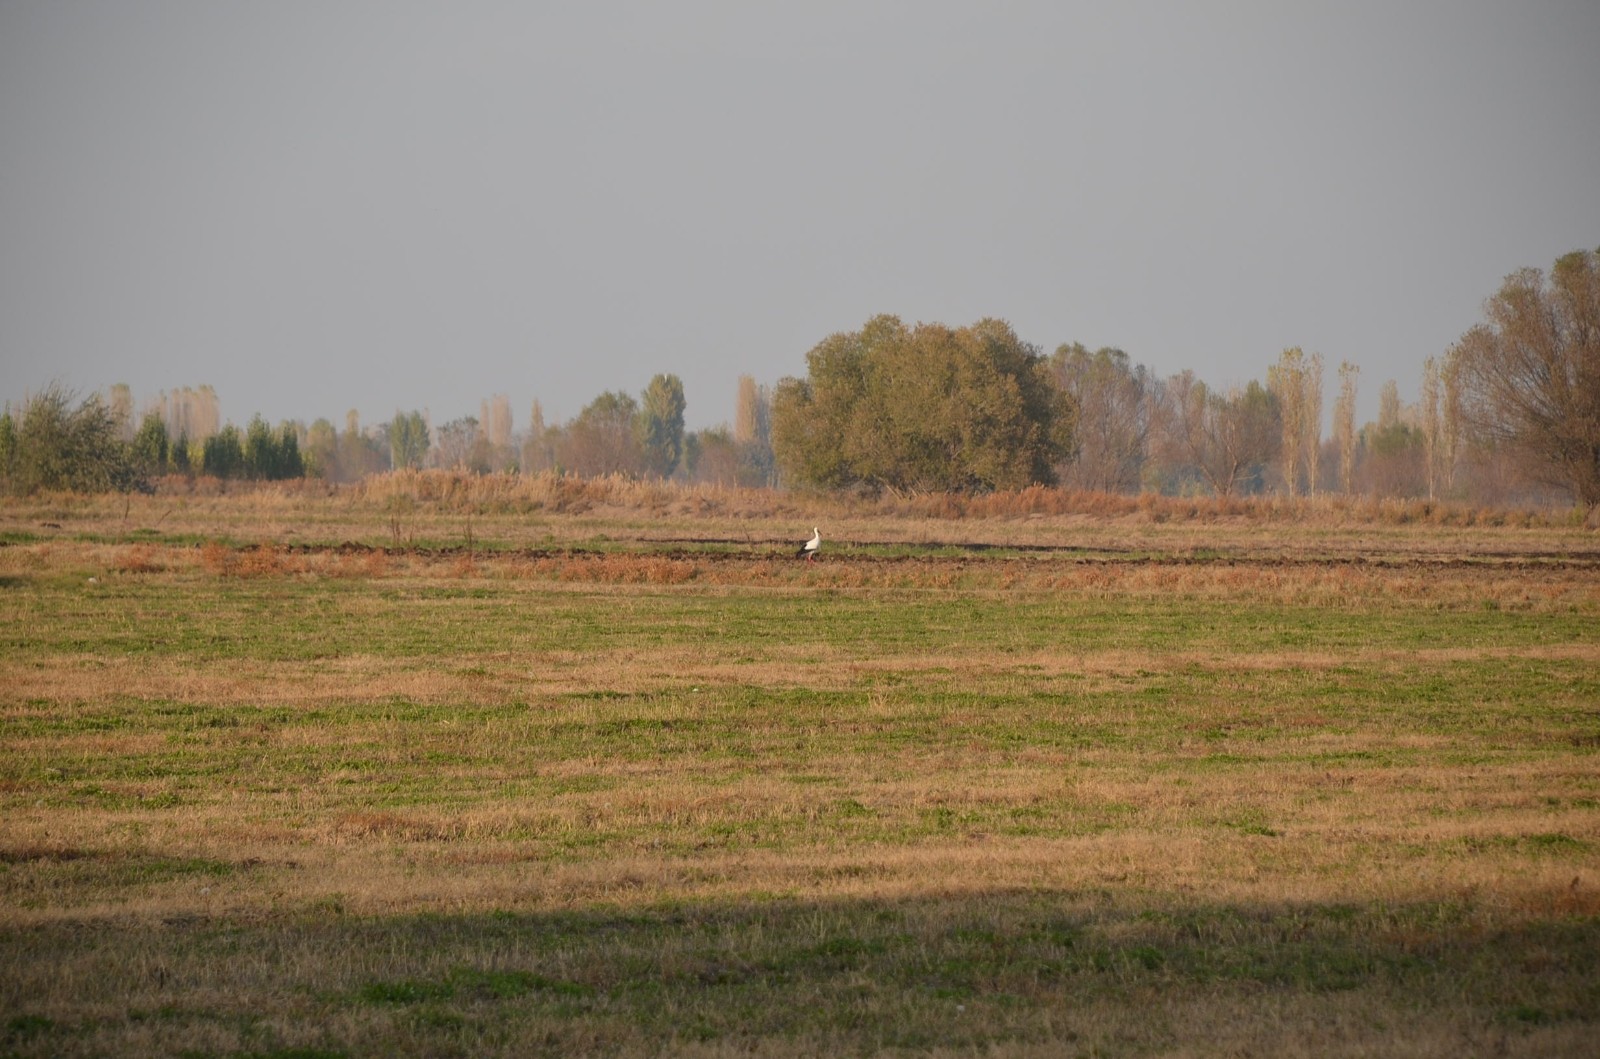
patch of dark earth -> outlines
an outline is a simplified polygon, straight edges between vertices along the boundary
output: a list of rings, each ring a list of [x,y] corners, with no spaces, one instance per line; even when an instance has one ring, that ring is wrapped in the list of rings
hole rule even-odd
[[[1131,548],[1038,544],[1007,545],[982,542],[858,542],[841,542],[811,561],[871,565],[954,565],[975,561],[1023,561],[1035,558],[1080,565],[1128,566],[1324,568],[1431,569],[1478,568],[1561,570],[1600,569],[1600,552],[1478,551],[1453,555],[1387,553],[1375,555],[1300,555],[1217,551],[1158,553]],[[795,559],[790,542],[777,540],[755,541],[706,538],[640,540],[632,547],[507,548],[463,545],[393,546],[347,541],[335,545],[299,543],[278,546],[285,554],[380,554],[442,559],[478,555],[486,560],[513,558],[527,561],[620,558],[658,558],[716,564]],[[242,551],[254,551],[260,546],[246,546]]]

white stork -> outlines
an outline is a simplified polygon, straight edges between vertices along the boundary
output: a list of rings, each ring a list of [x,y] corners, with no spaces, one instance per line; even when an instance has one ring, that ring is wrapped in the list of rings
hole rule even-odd
[[[820,549],[821,541],[820,533],[817,527],[814,527],[812,537],[799,548],[796,553],[797,559],[802,557],[809,561],[813,560]]]

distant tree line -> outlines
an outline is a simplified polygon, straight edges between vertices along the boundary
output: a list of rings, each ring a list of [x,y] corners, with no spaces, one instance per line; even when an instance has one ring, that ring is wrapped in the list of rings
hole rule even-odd
[[[1347,495],[1444,498],[1499,504],[1573,502],[1592,511],[1600,504],[1600,252],[1579,251],[1559,258],[1548,274],[1531,268],[1514,273],[1485,304],[1485,320],[1425,366],[1416,403],[1403,404],[1395,380],[1382,383],[1376,420],[1357,426],[1355,414],[1359,370],[1348,361],[1337,366],[1330,435],[1324,439],[1323,359],[1298,348],[1283,349],[1261,379],[1214,387],[1187,370],[1162,379],[1118,348],[1063,344],[1048,355],[1022,340],[1002,321],[988,319],[960,328],[875,316],[859,330],[827,336],[806,355],[806,376],[781,379],[773,388],[739,377],[734,424],[687,432],[683,383],[675,374],[656,374],[637,397],[622,391],[603,392],[566,423],[548,424],[536,399],[525,431],[517,432],[504,394],[483,401],[478,414],[434,425],[423,411],[411,410],[367,428],[351,410],[341,431],[326,419],[269,426],[258,414],[243,431],[221,420],[216,393],[207,386],[163,392],[135,423],[132,394],[124,384],[83,400],[55,385],[0,415],[0,488],[8,491],[137,489],[167,474],[270,481],[308,476],[340,483],[399,468],[649,477],[752,487],[786,486],[894,493],[1007,490],[1035,484],[1117,493]]]
[[[538,402],[534,403],[530,426],[521,449],[521,468],[528,473],[549,471],[590,476],[612,474],[759,487],[775,484],[770,436],[770,395],[748,375],[738,379],[735,424],[691,432],[685,429],[686,400],[682,382],[675,374],[655,375],[637,399],[619,390],[601,393],[566,424],[548,425]]]
[[[95,395],[76,403],[73,394],[53,384],[27,402],[21,415],[15,417],[8,408],[0,418],[0,479],[9,493],[28,494],[44,489],[63,489],[84,492],[128,490],[140,481],[128,446],[121,441],[110,405]]]
[[[55,383],[25,403],[18,414],[8,408],[0,416],[0,490],[23,495],[49,489],[89,492],[147,489],[153,479],[170,474],[206,474],[221,478],[278,480],[304,477],[306,469],[299,451],[299,432],[291,422],[274,429],[256,415],[244,432],[229,423],[207,437],[191,441],[185,433],[173,439],[160,412],[151,411],[132,432],[118,403],[94,394],[82,399]]]

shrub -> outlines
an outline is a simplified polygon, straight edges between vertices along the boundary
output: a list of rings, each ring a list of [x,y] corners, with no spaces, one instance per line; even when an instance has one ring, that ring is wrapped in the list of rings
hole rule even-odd
[[[54,383],[26,403],[19,423],[6,416],[6,425],[0,425],[0,471],[7,492],[29,496],[46,489],[88,493],[129,490],[145,484],[133,465],[128,447],[118,438],[118,427],[112,412],[96,393],[73,407],[73,395]]]

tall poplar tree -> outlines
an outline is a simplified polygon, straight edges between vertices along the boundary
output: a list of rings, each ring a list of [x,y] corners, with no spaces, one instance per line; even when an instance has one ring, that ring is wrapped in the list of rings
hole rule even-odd
[[[1268,369],[1268,386],[1277,400],[1282,432],[1280,448],[1282,474],[1289,496],[1297,496],[1302,464],[1305,465],[1308,492],[1315,493],[1317,478],[1316,464],[1321,436],[1321,386],[1322,360],[1319,354],[1305,355],[1300,347],[1291,347],[1283,351],[1277,364]]]
[[[639,444],[643,454],[647,473],[664,478],[670,477],[679,464],[684,452],[684,415],[686,404],[682,382],[675,374],[657,374],[643,391],[638,414],[637,427]]]
[[[422,413],[416,409],[408,413],[397,412],[389,427],[388,436],[391,453],[391,466],[395,469],[409,468],[418,469],[424,465],[431,445],[428,426]]]
[[[1356,444],[1355,419],[1356,391],[1359,366],[1346,361],[1339,366],[1340,391],[1334,407],[1333,427],[1339,453],[1340,465],[1340,489],[1347,495],[1353,493]]]

